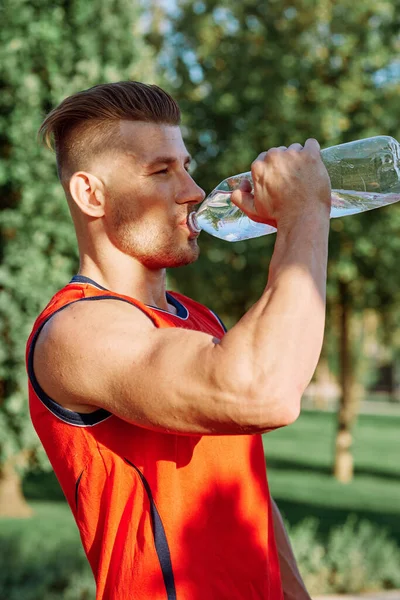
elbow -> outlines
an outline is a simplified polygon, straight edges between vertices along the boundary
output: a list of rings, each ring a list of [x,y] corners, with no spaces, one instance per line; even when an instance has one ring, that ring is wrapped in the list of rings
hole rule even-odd
[[[271,375],[263,370],[256,370],[246,362],[241,360],[214,371],[210,387],[213,389],[218,416],[217,420],[223,420],[225,433],[235,433],[249,434],[258,433],[286,426],[295,422],[300,413],[301,395],[294,385],[286,382],[286,377],[281,377],[276,373]],[[214,365],[219,364],[215,360]]]
[[[300,415],[300,411],[301,405],[300,398],[294,397],[296,398],[292,398],[290,402],[287,402],[288,399],[286,397],[286,403],[282,403],[281,411],[279,415],[279,419],[281,422],[281,426],[285,426],[293,424],[297,420]]]
[[[292,424],[296,421],[300,414],[301,406],[301,397],[297,390],[289,389],[280,389],[276,386],[271,385],[265,386],[257,386],[251,385],[248,389],[238,400],[238,408],[239,414],[238,418],[243,429],[253,433],[261,433],[273,429],[284,427]]]

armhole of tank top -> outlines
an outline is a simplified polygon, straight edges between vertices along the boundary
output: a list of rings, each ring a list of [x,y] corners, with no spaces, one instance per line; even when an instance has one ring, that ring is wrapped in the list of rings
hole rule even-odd
[[[225,334],[227,331],[227,329],[223,322],[217,314],[215,313],[210,309],[208,309],[210,312],[215,318],[219,324],[222,328]]]
[[[108,295],[95,296],[82,298],[68,303],[55,311],[45,319],[33,336],[28,353],[27,367],[29,380],[37,397],[48,410],[56,417],[64,422],[74,426],[83,427],[90,427],[98,424],[113,416],[110,412],[104,409],[98,409],[90,413],[83,413],[75,412],[65,408],[48,396],[39,384],[36,378],[33,367],[33,358],[35,346],[38,338],[45,324],[55,315],[71,305],[81,301],[113,300],[122,301],[132,305],[140,310],[156,325],[152,317],[139,306],[129,300],[108,294]]]

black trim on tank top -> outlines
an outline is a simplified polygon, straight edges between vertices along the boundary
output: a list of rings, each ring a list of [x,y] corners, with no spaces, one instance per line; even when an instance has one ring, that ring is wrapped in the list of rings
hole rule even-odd
[[[75,485],[75,507],[77,512],[78,510],[78,506],[79,494],[78,496],[79,485],[83,474],[85,470],[86,469],[83,469],[78,478]]]
[[[69,283],[86,283],[91,284],[100,289],[104,291],[109,291],[108,289],[102,286],[93,280],[85,276],[79,275],[75,275],[70,281]]]
[[[189,311],[180,301],[173,297],[170,293],[166,292],[166,297],[168,302],[176,308],[177,312],[176,314],[170,313],[169,312],[152,305],[146,305],[150,308],[166,313],[171,316],[177,316],[182,319],[186,320],[189,316]],[[69,283],[86,283],[95,286],[95,287],[104,291],[110,292],[111,291],[102,286],[92,279],[82,275],[75,275],[70,281]]]
[[[32,339],[28,354],[28,359],[27,363],[28,369],[28,376],[35,392],[39,399],[51,413],[61,420],[71,425],[82,427],[94,426],[111,417],[112,413],[104,409],[98,409],[91,413],[79,413],[65,408],[48,396],[41,387],[35,375],[33,367],[33,358],[35,346],[39,335],[47,322],[55,315],[73,304],[78,302],[104,300],[115,300],[125,302],[139,309],[154,323],[150,315],[149,315],[138,306],[129,300],[111,295],[103,295],[77,299],[63,306],[48,316],[38,329]]]
[[[215,312],[210,309],[209,309],[210,311],[217,320],[221,326],[225,333],[227,333],[227,329],[225,325],[221,319]]]
[[[187,320],[189,316],[189,312],[187,308],[178,300],[170,294],[171,293],[166,292],[166,296],[168,303],[174,306],[177,310],[176,314],[170,312],[155,306],[151,305],[146,305],[150,308],[154,309],[158,311],[166,313],[170,316],[176,316],[183,320]]]
[[[164,528],[161,518],[155,505],[150,486],[144,475],[142,473],[134,464],[124,457],[125,462],[135,469],[141,480],[149,499],[150,505],[150,514],[155,547],[159,561],[167,594],[167,600],[177,600],[176,591],[169,547]]]

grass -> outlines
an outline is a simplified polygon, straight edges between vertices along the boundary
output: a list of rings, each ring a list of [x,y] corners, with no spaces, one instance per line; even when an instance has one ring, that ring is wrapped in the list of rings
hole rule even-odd
[[[53,600],[92,600],[94,596],[94,581],[80,542],[78,531],[66,502],[31,502],[35,515],[29,519],[0,519],[0,554],[2,558],[2,568],[0,572],[0,600]]]
[[[304,411],[296,423],[289,427],[264,435],[264,445],[271,492],[289,523],[293,525],[312,515],[319,520],[319,533],[326,537],[333,526],[344,524],[350,514],[385,528],[400,547],[400,417],[369,415],[361,415],[354,430],[354,451],[355,473],[353,481],[348,484],[338,483],[332,475],[336,424],[336,415],[332,413]]]
[[[43,540],[50,539],[53,535],[67,542],[76,540],[79,541],[79,533],[69,508],[65,501],[50,501],[46,502],[42,501],[34,501],[29,503],[34,512],[32,517],[28,519],[1,519],[1,537],[7,537],[12,534],[17,537],[28,531],[30,539],[30,544],[38,546],[43,545]]]

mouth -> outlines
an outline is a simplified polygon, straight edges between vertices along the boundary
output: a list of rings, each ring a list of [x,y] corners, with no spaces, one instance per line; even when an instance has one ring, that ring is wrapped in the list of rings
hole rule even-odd
[[[189,232],[189,239],[194,239],[198,237],[200,233],[200,229],[193,227],[192,222],[192,218],[194,215],[194,213],[189,213],[183,220],[179,222],[178,226],[185,228],[185,230]]]

